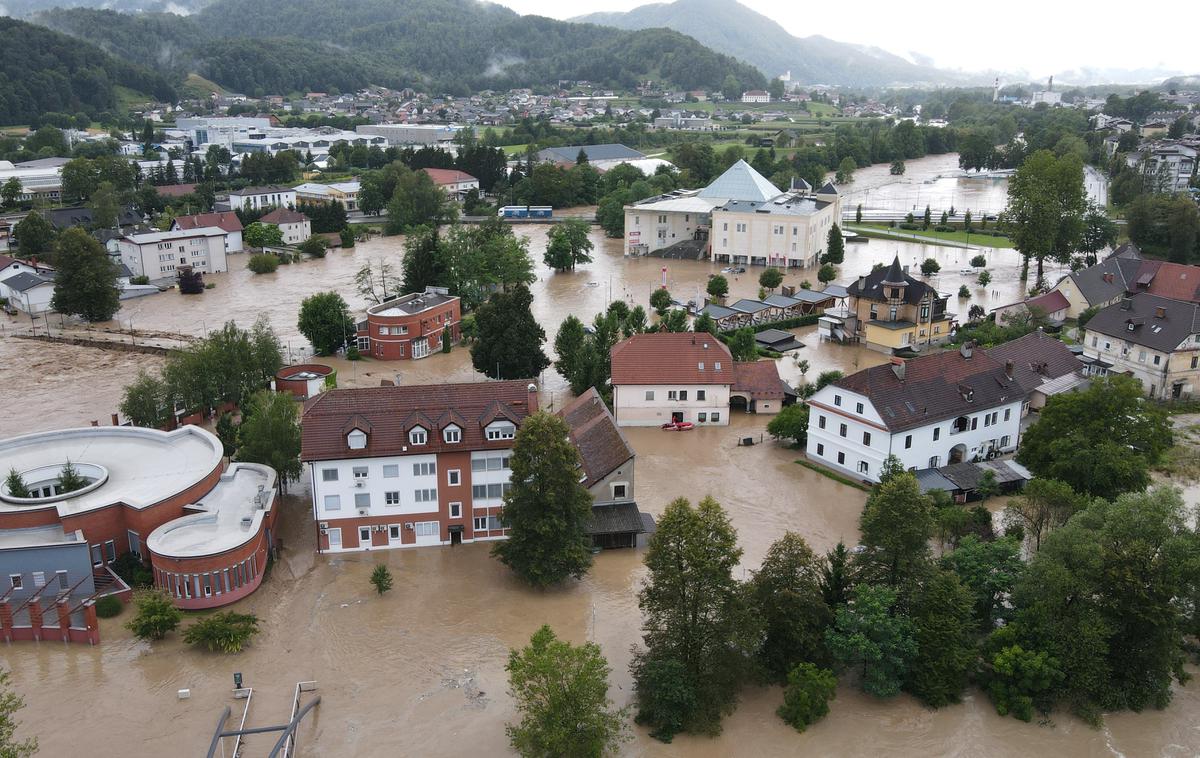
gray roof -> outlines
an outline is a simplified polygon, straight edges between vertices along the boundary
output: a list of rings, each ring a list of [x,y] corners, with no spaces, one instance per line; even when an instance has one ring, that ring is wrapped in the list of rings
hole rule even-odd
[[[828,290],[821,292],[813,290],[809,290],[801,288],[796,290],[792,296],[797,300],[809,303],[818,303],[833,299],[840,296],[845,296],[836,294]]]
[[[738,160],[720,176],[698,193],[698,197],[718,198],[730,200],[753,201],[764,202],[780,195],[782,192],[744,160]]]
[[[778,329],[767,329],[754,334],[756,340],[771,343],[775,343],[790,339],[794,339],[793,333]]]
[[[721,305],[710,303],[703,308],[700,312],[708,315],[712,318],[718,320],[735,316],[740,315],[739,312]]]
[[[1163,352],[1171,352],[1191,335],[1200,332],[1200,308],[1197,304],[1168,299],[1147,293],[1140,293],[1101,309],[1086,325],[1085,332],[1095,332]]]
[[[54,168],[62,166],[72,159],[64,157],[48,157],[15,163],[13,167],[22,168]]]
[[[11,289],[18,292],[24,292],[44,284],[54,284],[54,278],[49,276],[41,276],[28,272],[22,272],[3,280],[4,284]]]
[[[938,469],[930,468],[926,468],[913,472],[921,492],[926,493],[934,490],[938,490],[946,492],[952,492],[957,489],[957,485],[942,475]]]
[[[1137,273],[1141,265],[1141,259],[1114,255],[1094,265],[1072,272],[1069,276],[1090,306],[1110,301],[1128,291],[1134,290]]]
[[[1083,365],[1067,344],[1039,330],[985,350],[991,357],[1003,363],[1012,362],[1014,379],[1028,392],[1037,389],[1048,381],[1080,372]]]
[[[789,296],[780,294],[772,294],[762,301],[772,306],[782,308],[788,308],[796,306],[802,302],[799,298]]]
[[[611,144],[584,145],[544,148],[537,153],[538,159],[542,161],[568,162],[573,163],[577,160],[579,152],[583,150],[589,161],[606,160],[632,160],[644,158],[646,156],[638,151],[621,144]]]
[[[753,213],[776,216],[808,216],[816,213],[829,206],[830,203],[799,195],[780,195],[765,201],[749,200],[731,200],[716,210],[728,212]]]
[[[832,181],[827,181],[815,194],[829,194],[838,195],[839,193]]]
[[[738,312],[751,314],[760,312],[770,307],[767,303],[758,300],[743,298],[733,303],[728,307]]]
[[[592,506],[592,517],[589,524],[585,527],[586,533],[590,535],[632,533],[643,533],[646,529],[642,516],[635,502],[622,502]]]

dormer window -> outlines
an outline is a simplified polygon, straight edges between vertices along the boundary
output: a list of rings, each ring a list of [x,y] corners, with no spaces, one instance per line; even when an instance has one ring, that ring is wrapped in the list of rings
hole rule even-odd
[[[347,436],[347,443],[349,448],[357,450],[365,448],[367,443],[367,436],[365,432],[356,429],[350,432]]]
[[[423,445],[427,444],[428,438],[427,431],[422,427],[418,426],[409,431],[409,442],[413,445]]]
[[[491,441],[498,440],[509,440],[514,438],[516,430],[515,424],[508,422],[495,422],[486,428],[486,438]]]
[[[453,444],[461,442],[461,429],[455,425],[450,425],[443,429],[443,438],[445,443]]]

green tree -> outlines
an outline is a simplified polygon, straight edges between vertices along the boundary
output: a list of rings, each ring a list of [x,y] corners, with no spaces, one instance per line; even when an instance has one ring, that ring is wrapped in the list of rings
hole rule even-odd
[[[856,206],[855,221],[858,225],[862,223],[862,204],[860,203]]]
[[[1045,259],[1066,263],[1077,248],[1082,234],[1086,204],[1082,163],[1076,154],[1067,154],[1058,159],[1051,151],[1039,150],[1024,161],[1008,183],[1008,207],[1000,219],[1014,245],[1027,261],[1032,258],[1037,261],[1037,280],[1042,282]]]
[[[298,321],[298,329],[312,344],[317,355],[331,355],[348,343],[356,335],[356,327],[345,302],[340,294],[330,291],[309,296],[302,301]]]
[[[1096,263],[1099,252],[1114,244],[1118,236],[1118,229],[1116,223],[1109,218],[1103,207],[1090,203],[1083,218],[1083,223],[1079,245],[1079,250],[1084,253],[1085,263],[1092,266]]]
[[[314,258],[324,258],[327,251],[328,242],[322,237],[318,235],[312,235],[297,246],[299,252]]]
[[[10,689],[10,675],[8,671],[0,670],[0,756],[7,758],[28,758],[36,753],[38,748],[38,742],[35,737],[17,741],[14,734],[20,723],[15,718],[15,713],[25,706],[23,699]]]
[[[104,181],[99,184],[91,197],[91,204],[93,221],[92,226],[96,229],[111,229],[116,228],[121,208],[117,192],[111,182]]]
[[[820,258],[820,263],[838,265],[842,264],[844,260],[844,240],[839,226],[835,223],[830,229],[827,235],[827,244],[825,253]]]
[[[278,268],[280,264],[280,260],[278,256],[272,253],[258,253],[250,256],[247,262],[247,268],[257,275],[262,274],[274,273]]]
[[[405,289],[403,280],[395,275],[391,262],[381,259],[375,262],[368,260],[355,273],[355,284],[357,292],[372,303],[378,304],[386,301],[404,292],[421,292],[430,276],[425,270],[423,263],[419,264],[414,261],[413,265],[421,271],[413,273],[414,290]],[[426,243],[417,241],[425,238],[424,234],[418,231],[408,235],[404,263],[407,267],[410,262],[409,244],[419,245],[423,252],[426,248]]]
[[[393,578],[391,572],[385,564],[377,564],[373,570],[370,577],[370,582],[377,592],[377,594],[382,595],[393,587]]]
[[[1049,712],[1053,692],[1060,686],[1063,676],[1058,660],[1044,652],[1027,651],[1015,644],[1002,648],[986,659],[983,677],[985,689],[1000,715],[1011,715],[1023,721],[1030,722],[1035,708],[1043,712]]]
[[[985,269],[979,273],[977,280],[977,284],[982,287],[986,287],[990,284],[991,280],[991,276],[990,272]]]
[[[746,327],[735,331],[730,335],[728,343],[734,361],[757,361],[757,345],[752,328]]]
[[[595,247],[588,236],[590,229],[589,224],[583,219],[571,218],[554,225],[548,233],[548,243],[544,258],[545,264],[559,271],[574,269],[577,264],[591,262],[590,251]]]
[[[933,258],[926,258],[921,265],[921,271],[924,277],[931,277],[940,271],[940,264]]]
[[[686,312],[681,309],[674,309],[668,311],[662,318],[659,323],[659,330],[666,332],[684,332],[688,331],[688,317]]]
[[[1109,497],[1125,492],[1143,490],[1149,483],[1149,470],[1173,444],[1171,426],[1165,411],[1147,401],[1137,380],[1123,375],[1094,380],[1087,390],[1058,395],[1048,400],[1038,419],[1026,432],[1017,459],[1040,477],[1060,480],[1077,492],[1095,496]]]
[[[708,280],[706,287],[706,291],[709,296],[714,299],[719,299],[723,298],[728,294],[729,286],[727,278],[721,275],[713,275]]]
[[[79,490],[85,487],[89,483],[87,479],[83,477],[69,459],[68,459],[61,469],[58,477],[57,486],[58,490],[63,493],[67,493]]]
[[[856,580],[855,573],[850,553],[843,542],[839,542],[836,547],[826,554],[821,570],[821,592],[826,605],[833,611],[849,602]]]
[[[119,292],[117,285],[117,268],[101,244],[89,236],[83,229],[76,227],[65,231],[57,240],[55,261],[57,266],[54,291],[51,301],[51,308],[60,313],[78,315],[90,322],[110,320],[120,307]]]
[[[0,186],[0,198],[3,202],[4,207],[15,207],[20,197],[24,192],[20,179],[16,177],[11,177]]]
[[[243,232],[243,240],[246,245],[253,248],[278,247],[283,246],[283,235],[281,229],[276,225],[257,221],[248,225]]]
[[[512,486],[504,501],[504,519],[509,529],[509,538],[493,546],[493,554],[526,582],[539,588],[559,583],[570,577],[581,578],[592,564],[591,541],[587,531],[591,518],[592,497],[579,479],[580,455],[570,439],[570,429],[560,417],[543,411],[527,417],[517,433],[510,460]]]
[[[125,625],[137,637],[146,640],[162,640],[170,632],[178,628],[183,615],[166,593],[160,590],[140,590],[134,594],[135,616]]]
[[[994,629],[1005,611],[1004,602],[1021,576],[1024,568],[1021,557],[1019,540],[1011,537],[985,542],[974,535],[966,535],[950,553],[941,559],[942,567],[953,572],[973,596],[974,615],[977,631],[984,632]]]
[[[443,252],[437,228],[423,225],[411,229],[406,237],[402,272],[404,293],[423,293],[429,286],[442,286],[446,284],[447,274]],[[365,267],[368,279],[372,285],[372,290],[378,285],[384,291],[379,297],[387,297],[387,293],[397,294],[394,284],[389,288],[390,264],[381,260],[377,280],[369,263]]]
[[[240,613],[232,611],[218,612],[198,620],[184,631],[184,643],[207,648],[210,652],[239,653],[259,631],[257,615]]]
[[[837,270],[831,263],[826,263],[821,265],[818,271],[817,276],[818,281],[824,286],[828,284],[837,278]]]
[[[549,626],[543,625],[531,638],[529,645],[520,650],[511,650],[507,664],[510,691],[522,720],[506,727],[512,748],[522,755],[538,758],[546,756],[574,756],[593,758],[616,753],[628,736],[626,724],[627,709],[616,709],[608,695],[608,676],[611,671],[598,645],[590,642],[577,647],[558,639]]]
[[[904,161],[900,160],[893,160],[890,166],[890,174],[894,176],[901,176],[905,173],[906,167]]]
[[[14,468],[10,468],[9,472],[5,480],[4,488],[7,493],[13,497],[20,498],[30,498],[31,494],[21,474]]]
[[[882,698],[891,697],[899,693],[917,649],[913,636],[912,624],[907,617],[894,613],[896,593],[889,588],[867,584],[861,584],[856,587],[849,603],[837,609],[834,624],[826,633],[826,641],[831,654],[841,667],[855,670],[860,676],[860,686],[864,692]]]
[[[923,581],[912,597],[910,616],[916,650],[908,670],[905,688],[929,706],[938,708],[958,701],[967,684],[968,675],[975,661],[976,622],[973,616],[973,597],[953,572],[936,570]]]
[[[476,312],[477,337],[470,349],[474,368],[492,378],[535,378],[551,363],[542,349],[546,334],[533,316],[531,310],[532,296],[526,286],[520,284],[509,291],[494,293]]]
[[[215,432],[218,438],[222,443],[224,456],[232,459],[236,453],[238,440],[238,427],[234,420],[233,413],[222,413],[215,426]]]
[[[782,683],[799,663],[810,662],[825,665],[829,659],[824,640],[825,629],[833,622],[833,614],[824,601],[820,588],[821,562],[798,534],[788,532],[770,546],[761,566],[748,583],[750,609],[762,627],[761,639],[755,654],[758,664],[768,678]]]
[[[923,216],[922,229],[927,230],[931,226],[932,222],[932,216],[931,209],[929,205],[927,205]]]
[[[855,160],[851,157],[847,156],[839,162],[835,176],[835,182],[838,184],[848,184],[853,182],[854,174],[857,168]]]
[[[426,172],[410,170],[402,166],[398,172],[394,190],[388,205],[388,217],[384,228],[385,234],[400,234],[422,225],[438,226],[453,222],[457,216],[457,207],[447,193],[435,184]]]
[[[35,211],[28,214],[14,226],[13,232],[17,239],[18,254],[24,258],[30,258],[37,255],[50,248],[55,238],[55,232],[53,227],[41,213]]]
[[[804,732],[808,726],[822,719],[829,711],[829,701],[836,698],[837,680],[833,672],[802,661],[788,673],[787,684],[784,690],[784,702],[777,710],[777,715],[800,732]]]
[[[786,440],[791,440],[794,447],[801,448],[805,444],[809,422],[809,405],[799,402],[784,407],[768,422],[767,432],[777,439]]]
[[[277,475],[280,493],[286,492],[287,482],[297,480],[302,472],[300,458],[301,434],[297,416],[298,405],[290,394],[262,390],[251,397],[244,411],[244,419],[239,429],[240,446],[237,452],[237,460],[266,465],[274,469]]]
[[[707,333],[716,337],[720,331],[716,321],[706,312],[701,312],[696,318],[693,324],[693,331],[697,333]]]
[[[643,616],[643,640],[646,649],[636,653],[631,667],[634,678],[638,723],[650,726],[654,737],[667,741],[680,731],[711,734],[719,732],[721,716],[732,707],[745,667],[744,657],[746,624],[743,594],[732,574],[741,557],[736,534],[723,508],[709,496],[694,507],[683,497],[672,501],[664,510],[646,553],[647,580],[638,596]]]
[[[1078,494],[1067,484],[1058,480],[1036,477],[1028,483],[1021,495],[1010,500],[1004,511],[1004,521],[1007,529],[1015,527],[1030,541],[1035,552],[1040,549],[1041,542],[1050,531],[1067,523],[1072,515],[1086,506],[1088,498]]]
[[[769,267],[760,274],[759,281],[760,286],[772,291],[782,283],[783,279],[783,274],[776,267]]]
[[[165,382],[161,379],[151,375],[142,370],[134,381],[126,387],[119,408],[122,415],[134,425],[153,428],[163,428],[170,422],[173,412],[169,390]]]
[[[605,196],[599,203],[596,213],[596,220],[608,238],[618,238],[624,236],[624,207],[626,202],[623,198],[629,194],[629,190],[619,190],[618,192]]]
[[[927,560],[929,551],[929,542],[934,532],[933,507],[928,498],[921,493],[915,476],[907,471],[880,483],[867,499],[860,520],[861,542],[865,549],[858,557],[858,562],[869,580],[896,588],[919,572]]]
[[[555,339],[554,350],[558,358],[554,365],[559,374],[565,378],[572,386],[572,392],[587,370],[588,363],[592,356],[588,353],[587,336],[583,323],[575,315],[569,315],[561,324]]]
[[[672,300],[670,293],[665,287],[659,287],[652,292],[650,296],[650,304],[660,318],[664,316],[666,312],[671,306]]]

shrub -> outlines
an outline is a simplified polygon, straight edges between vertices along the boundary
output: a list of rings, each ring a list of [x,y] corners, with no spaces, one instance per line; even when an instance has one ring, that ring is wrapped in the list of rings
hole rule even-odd
[[[276,271],[280,263],[279,258],[272,254],[266,253],[254,254],[249,258],[247,266],[254,274],[261,274],[272,273]]]
[[[150,281],[149,277],[145,275],[135,276],[130,279],[130,283],[134,285],[148,285]]]
[[[135,593],[134,600],[137,611],[135,617],[126,625],[138,638],[149,640],[160,640],[178,627],[182,619],[182,613],[162,590],[144,590]]]
[[[779,716],[798,731],[803,732],[807,727],[823,718],[829,711],[828,701],[836,696],[837,679],[831,671],[819,668],[811,663],[799,663],[788,675],[788,683],[784,691],[784,703],[776,710]]]
[[[978,254],[971,258],[970,263],[971,266],[977,268],[984,268],[987,264],[986,257],[982,254]]]
[[[356,241],[354,233],[352,229],[347,227],[340,231],[339,235],[341,244],[343,248],[351,248],[355,247]]]
[[[955,227],[948,225],[939,224],[934,227],[934,231],[943,233],[956,231]]]
[[[346,354],[347,360],[353,361],[357,361],[361,359],[361,353],[357,347],[352,345],[347,348]]]
[[[98,599],[95,604],[96,611],[98,618],[112,618],[120,614],[124,608],[124,604],[116,595],[107,595]]]
[[[970,297],[970,290],[966,284],[960,286],[958,293],[958,298],[962,299],[966,299]]]
[[[370,582],[380,596],[393,587],[393,579],[390,571],[386,565],[380,564],[374,568],[370,577]]]
[[[903,222],[897,225],[900,229],[909,230],[917,230],[921,229],[921,225],[911,222]]]
[[[212,652],[236,653],[241,651],[251,638],[259,632],[257,616],[250,614],[244,614],[228,611],[213,614],[196,622],[184,631],[184,641],[189,644],[203,646]]]
[[[111,565],[112,570],[133,589],[147,588],[153,586],[153,573],[138,556],[130,552],[121,554]]]

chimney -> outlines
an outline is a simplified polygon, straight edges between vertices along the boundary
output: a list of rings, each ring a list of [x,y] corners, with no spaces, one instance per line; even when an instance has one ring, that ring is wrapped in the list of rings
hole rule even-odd
[[[865,287],[866,281],[866,276],[860,276],[857,283],[860,294]]]
[[[1006,360],[1005,365],[1005,372],[1006,376],[1009,380],[1013,380],[1014,368],[1014,362],[1011,360]]]
[[[1132,299],[1128,297],[1124,297],[1120,305],[1121,310],[1129,311],[1132,310]]]
[[[1165,307],[1159,306],[1155,306],[1154,317],[1157,319],[1164,319],[1166,315]]]
[[[963,344],[960,348],[960,353],[963,358],[968,360],[972,357],[973,347],[973,343],[969,341]]]
[[[538,388],[536,384],[531,381],[527,386],[527,412],[531,414],[536,412],[538,409]]]
[[[1104,282],[1109,283],[1113,283],[1113,273],[1104,273],[1102,278]]]
[[[906,362],[903,358],[893,357],[891,360],[891,369],[899,381],[903,382],[905,378],[906,368]]]

